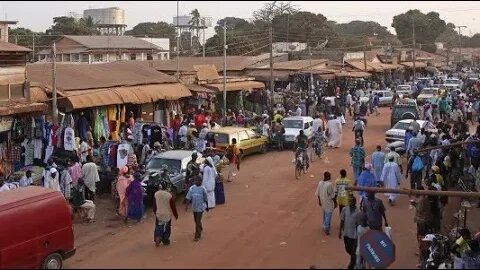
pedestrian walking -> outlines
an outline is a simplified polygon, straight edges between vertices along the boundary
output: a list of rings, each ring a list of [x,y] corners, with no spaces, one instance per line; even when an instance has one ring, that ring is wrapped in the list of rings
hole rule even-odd
[[[389,162],[387,162],[384,166],[382,173],[381,180],[386,189],[398,189],[400,185],[401,179],[401,174],[400,169],[397,163],[394,162],[394,158],[393,156],[389,158]],[[384,194],[388,197],[389,203],[393,206],[398,195],[399,194],[389,193]]]
[[[326,235],[330,234],[331,219],[333,214],[333,212],[336,206],[335,193],[333,184],[331,182],[331,175],[329,171],[325,171],[323,180],[320,181],[318,185],[316,190],[315,195],[318,199],[319,206],[322,207],[323,213],[323,229]]]
[[[336,200],[339,207],[339,212],[340,214],[343,208],[343,207],[348,206],[349,195],[351,194],[351,191],[347,191],[346,188],[348,186],[353,186],[353,181],[347,178],[347,173],[345,169],[341,169],[340,172],[340,178],[337,179],[335,183],[335,189],[334,187]]]
[[[212,157],[210,157],[210,156],[206,158],[205,163],[203,169],[203,174],[202,185],[205,189],[207,192],[208,205],[209,209],[211,209],[215,207],[215,185],[216,181],[215,181],[218,174],[215,167]]]
[[[418,154],[416,151],[414,153],[409,159],[406,172],[406,178],[408,178],[410,171],[410,189],[415,190],[413,189],[418,189],[423,186],[422,185],[422,181],[424,165],[422,159]]]
[[[194,185],[189,190],[185,198],[185,203],[186,205],[185,210],[188,211],[188,206],[190,203],[192,204],[194,221],[195,223],[195,232],[194,241],[199,241],[201,237],[201,234],[203,230],[202,222],[201,222],[204,210],[205,211],[209,212],[208,205],[207,193],[205,189],[202,185],[202,179],[198,175],[194,177]]]
[[[128,166],[124,166],[120,172],[120,175],[119,175],[117,180],[116,187],[117,192],[119,201],[118,208],[118,214],[122,217],[126,219],[127,219],[127,208],[128,204],[126,196],[126,192],[127,188],[133,180],[133,178],[130,173],[130,168],[129,170]]]
[[[167,182],[161,181],[159,186],[159,190],[154,194],[153,207],[153,211],[155,215],[155,219],[154,240],[156,246],[159,246],[161,242],[164,245],[170,245],[171,225],[171,220],[173,215],[178,220],[178,215],[176,207],[175,199],[171,193],[167,191]]]
[[[358,215],[359,223],[356,229],[357,236],[357,240],[356,253],[355,251],[356,257],[356,262],[355,269],[368,269],[368,266],[363,258],[360,253],[360,240],[363,235],[369,230],[367,216],[362,212]]]
[[[363,206],[362,212],[366,214],[367,218],[367,222],[370,229],[382,231],[383,227],[382,221],[382,217],[385,222],[385,226],[388,227],[388,224],[385,212],[386,210],[382,200],[376,198],[374,192],[367,192],[367,199],[364,203],[364,208]]]
[[[357,238],[356,229],[360,212],[356,206],[356,199],[353,195],[349,195],[349,206],[342,209],[340,217],[340,222],[339,239],[341,239],[343,234],[345,250],[350,256],[350,262],[347,269],[353,269],[355,265],[356,261],[356,256]]]
[[[134,179],[126,189],[126,196],[128,205],[127,210],[127,217],[126,222],[129,219],[137,220],[135,221],[140,222],[144,214],[144,206],[143,201],[144,189],[141,184],[142,177],[141,173],[137,172],[134,175]]]
[[[358,178],[358,183],[356,184],[360,187],[375,187],[377,186],[377,182],[374,174],[371,172],[372,166],[369,162],[367,165],[366,163],[362,172]],[[367,195],[365,191],[359,191],[359,194],[361,198],[360,205],[360,209],[362,208],[363,202],[367,199]]]
[[[430,201],[426,195],[417,195],[416,200],[412,200],[411,203],[412,206],[415,207],[415,212],[414,221],[417,226],[417,234],[419,261],[420,265],[426,258],[422,258],[422,250],[423,246],[422,244],[422,240],[426,235],[431,233],[430,225],[432,221],[431,218],[432,218],[430,210],[431,210]],[[423,190],[425,189],[421,186],[416,189],[419,190]]]
[[[87,211],[87,215],[85,219],[84,220],[85,222],[90,223],[94,222],[95,213],[96,211],[96,207],[93,201],[85,199],[85,187],[83,179],[79,179],[76,186],[72,188],[72,204],[74,208],[79,209],[83,209]]]
[[[353,170],[354,180],[356,184],[358,177],[362,171],[364,167],[365,161],[365,152],[362,146],[361,145],[361,140],[357,139],[355,141],[355,145],[350,151],[351,163]]]
[[[96,183],[100,181],[97,165],[93,162],[92,158],[89,154],[86,158],[87,163],[85,163],[82,167],[81,172],[82,178],[85,184],[86,188],[85,193],[86,191],[86,199],[95,202]]]
[[[236,144],[237,142],[236,138],[232,138],[232,144],[228,146],[226,153],[226,156],[229,160],[229,168],[227,180],[228,182],[232,182],[236,175],[235,171],[236,172],[240,170],[240,152]]]
[[[377,145],[376,150],[372,155],[371,158],[371,163],[374,170],[374,174],[376,179],[376,182],[380,182],[380,180],[384,164],[385,157],[385,153],[382,151],[382,147],[379,145]]]

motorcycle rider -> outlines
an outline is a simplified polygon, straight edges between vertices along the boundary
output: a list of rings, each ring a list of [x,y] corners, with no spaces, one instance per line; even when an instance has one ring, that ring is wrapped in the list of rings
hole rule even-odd
[[[308,141],[308,137],[305,135],[303,130],[300,130],[299,135],[296,137],[293,149],[296,153],[295,154],[295,160],[297,159],[300,153],[303,153],[304,163],[305,161],[306,168],[308,171],[309,165],[309,160],[307,152]]]
[[[354,131],[355,137],[355,139],[360,139],[362,146],[364,143],[363,134],[365,126],[364,122],[362,121],[360,117],[357,117],[356,120],[353,125],[352,131]]]

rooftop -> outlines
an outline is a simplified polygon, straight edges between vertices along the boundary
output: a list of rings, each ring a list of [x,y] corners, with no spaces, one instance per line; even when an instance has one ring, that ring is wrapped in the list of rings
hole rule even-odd
[[[31,52],[32,50],[28,48],[16,45],[17,44],[7,43],[9,42],[0,41],[0,52]]]

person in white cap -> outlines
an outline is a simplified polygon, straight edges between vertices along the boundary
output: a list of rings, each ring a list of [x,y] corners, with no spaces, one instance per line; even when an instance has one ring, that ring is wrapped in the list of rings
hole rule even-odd
[[[59,174],[56,168],[51,168],[48,173],[44,183],[44,187],[47,188],[56,190],[60,192],[61,191],[59,183]]]

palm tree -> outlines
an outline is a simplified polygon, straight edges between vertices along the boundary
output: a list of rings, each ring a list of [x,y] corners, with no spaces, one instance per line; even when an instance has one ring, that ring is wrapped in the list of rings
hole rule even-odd
[[[199,26],[201,25],[201,21],[200,14],[198,10],[199,9],[195,9],[191,11],[190,14],[192,17],[192,18],[189,23],[192,26],[191,29],[194,28],[195,28],[197,38],[199,35]]]

